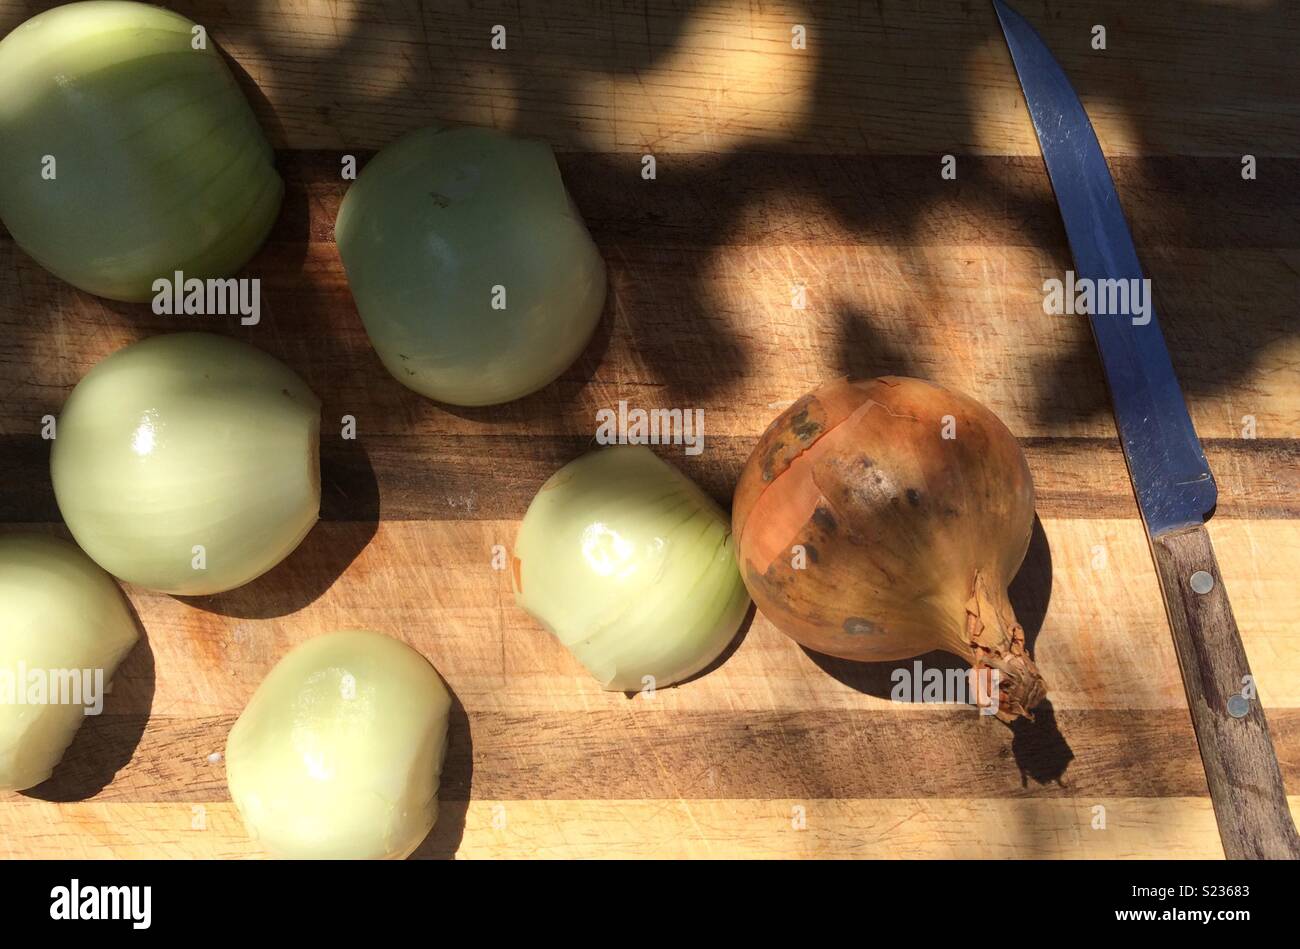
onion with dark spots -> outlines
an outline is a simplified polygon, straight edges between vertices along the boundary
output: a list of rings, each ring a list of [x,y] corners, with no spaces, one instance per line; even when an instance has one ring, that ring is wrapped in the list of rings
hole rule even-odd
[[[836,380],[803,397],[778,417],[762,436],[744,468],[734,497],[733,524],[743,579],[759,609],[782,631],[812,650],[857,661],[892,661],[942,649],[968,660],[992,699],[991,683],[997,682],[997,716],[1007,722],[1026,715],[1046,694],[1045,684],[1030,656],[1006,591],[1029,546],[1034,516],[1034,494],[1030,471],[1015,437],[991,411],[969,397],[917,379],[886,377],[870,380]]]

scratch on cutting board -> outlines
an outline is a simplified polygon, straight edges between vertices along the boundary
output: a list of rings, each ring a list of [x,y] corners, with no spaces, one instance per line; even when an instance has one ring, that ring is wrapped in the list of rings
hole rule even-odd
[[[673,794],[686,814],[697,834],[698,839],[704,844],[707,851],[711,851],[711,846],[708,839],[690,807],[680,788],[671,779],[669,771],[665,767],[652,741],[649,745],[655,762],[667,785],[671,786]],[[638,728],[642,728],[642,724],[633,713],[632,708],[627,703],[623,706],[636,723]]]

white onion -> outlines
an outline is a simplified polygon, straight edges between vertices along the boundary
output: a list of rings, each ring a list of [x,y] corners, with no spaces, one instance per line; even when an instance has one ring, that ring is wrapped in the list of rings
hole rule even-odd
[[[77,287],[115,300],[149,300],[153,281],[181,269],[188,278],[225,277],[237,271],[262,244],[278,213],[284,187],[273,166],[273,153],[239,87],[210,39],[199,50],[192,47],[194,23],[178,14],[142,3],[95,0],[57,7],[26,20],[0,42],[0,216],[18,244],[45,268]]]
[[[33,534],[0,534],[0,674],[5,680],[0,687],[0,791],[28,789],[45,781],[62,757],[90,708],[103,700],[97,689],[108,685],[116,668],[138,639],[137,625],[117,584],[72,544],[54,537]],[[72,686],[73,675],[79,676],[80,685]]]
[[[605,266],[567,193],[551,150],[543,143],[479,128],[424,129],[408,134],[372,159],[344,198],[336,224],[337,243],[359,311],[373,346],[389,372],[404,385],[430,398],[458,405],[489,405],[519,398],[552,382],[581,354],[598,322],[606,293]]]
[[[446,749],[450,696],[435,670],[421,655],[402,642],[372,631],[341,631],[318,636],[291,650],[268,674],[233,727],[225,749],[229,790],[250,834],[274,856],[289,858],[400,859],[414,851],[433,827],[438,811],[437,791]]]
[[[666,686],[688,678],[708,666],[734,638],[750,603],[737,567],[729,520],[724,512],[688,478],[643,446],[615,446],[592,452],[563,467],[542,486],[523,519],[513,552],[516,602],[549,629],[606,689],[627,691]]]
[[[120,350],[98,364],[75,388],[59,417],[51,457],[52,480],[60,512],[78,543],[101,566],[119,578],[153,590],[190,595],[217,593],[242,585],[274,567],[296,547],[316,521],[319,509],[319,400],[293,371],[269,355],[236,340],[203,333],[177,333],[149,338]]]

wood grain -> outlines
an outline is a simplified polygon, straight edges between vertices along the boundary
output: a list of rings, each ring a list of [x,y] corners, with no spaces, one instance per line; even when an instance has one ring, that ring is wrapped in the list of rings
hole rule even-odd
[[[328,522],[373,520],[381,504],[384,520],[504,520],[521,518],[537,489],[554,471],[593,447],[593,435],[374,435],[346,441],[339,436],[341,428],[323,433],[321,518]],[[1033,437],[1020,440],[1034,478],[1040,517],[1048,518],[1111,519],[1132,516],[1136,509],[1118,439]],[[1215,516],[1222,518],[1298,519],[1300,514],[1300,443],[1292,439],[1211,439],[1204,444],[1223,497]],[[0,481],[26,486],[23,491],[0,495],[0,522],[58,522],[60,518],[48,477],[50,441],[34,436],[0,436]],[[737,477],[757,438],[749,436],[711,435],[706,431],[702,453],[688,456],[681,447],[661,446],[659,451],[703,487],[724,507],[729,506]]]
[[[235,716],[281,654],[310,636],[341,627],[372,627],[404,639],[436,664],[471,717],[479,712],[560,713],[616,712],[629,706],[623,694],[603,692],[557,642],[514,604],[508,575],[492,568],[493,545],[512,545],[516,521],[382,521],[378,523],[321,523],[294,554],[262,580],[220,596],[182,599],[130,588],[128,592],[149,638],[120,668],[108,712],[177,718]],[[1185,696],[1144,531],[1138,519],[1046,520],[1010,593],[1019,619],[1025,624],[1057,710],[1185,710]],[[873,718],[910,709],[890,699],[895,664],[849,664],[806,653],[757,614],[726,661],[708,674],[636,707],[642,715],[727,711],[740,717],[773,710],[849,710]],[[1300,558],[1300,538],[1292,521],[1215,520],[1211,526],[1264,704],[1270,709],[1300,708],[1300,630],[1294,622],[1294,566]],[[952,660],[939,654],[925,657],[925,665],[943,668]]]
[[[1210,538],[1203,525],[1153,536],[1151,542],[1194,726],[1226,855],[1231,859],[1300,859],[1300,838],[1288,812],[1285,786],[1263,708],[1255,699],[1253,678]]]
[[[655,700],[618,698],[618,705],[595,704],[587,710],[473,710],[453,718],[451,743],[439,793],[444,802],[482,796],[491,799],[735,799],[794,796],[821,798],[970,798],[1135,796],[1140,797],[1196,796],[1207,787],[1190,721],[1184,709],[1044,710],[1040,721],[1008,730],[967,706],[917,706],[866,716],[858,709],[785,709],[737,714],[730,709],[652,708]],[[85,727],[64,768],[31,796],[56,801],[80,801],[91,788],[99,801],[229,801],[221,755],[235,715],[175,718],[111,713]],[[1300,711],[1274,712],[1279,753],[1289,762],[1300,760]],[[131,756],[130,766],[100,788],[106,769],[123,751]],[[1300,781],[1300,765],[1288,765],[1284,778]]]
[[[377,0],[261,0],[236,4],[206,0],[176,0],[170,6],[203,24],[256,87],[260,118],[277,148],[378,148],[415,126],[451,121],[495,126],[547,138],[571,150],[615,152],[769,149],[866,155],[968,153],[1037,155],[1037,144],[991,7],[981,4],[783,0],[754,5],[740,0],[578,0],[563,5],[505,0],[445,0],[436,4]],[[1300,13],[1289,3],[1198,3],[1189,9],[1173,0],[1136,4],[1114,0],[1075,5],[1023,0],[1017,8],[1037,26],[1078,89],[1107,155],[1187,154],[1293,156],[1299,154],[1292,54],[1300,40]],[[58,0],[0,0],[0,33]],[[796,52],[789,43],[793,24],[807,26],[807,49]],[[494,25],[507,28],[507,50],[489,47]],[[1092,49],[1092,27],[1107,26],[1107,50]]]
[[[443,805],[443,819],[416,856],[504,859],[647,858],[792,858],[1143,859],[1155,852],[1171,859],[1206,859],[1223,857],[1211,807],[1205,797],[1101,798],[1092,800],[834,799],[619,801],[564,800],[520,801],[477,799],[462,807]],[[0,856],[65,857],[97,859],[157,858],[256,859],[263,855],[245,835],[234,805],[184,802],[147,803],[93,802],[59,804],[24,801],[0,810]],[[1293,813],[1300,813],[1300,797],[1291,798]],[[29,834],[32,826],[43,828],[39,837]]]
[[[246,272],[262,279],[262,324],[171,319],[79,293],[38,268],[0,228],[0,529],[62,531],[39,430],[85,372],[110,352],[153,333],[199,328],[243,338],[291,364],[324,400],[324,518],[297,552],[264,578],[225,596],[183,599],[127,589],[146,636],[120,669],[105,715],[86,724],[52,782],[28,795],[0,795],[0,856],[257,857],[227,796],[219,757],[229,727],[260,680],[291,645],[332,628],[369,626],[406,640],[436,664],[457,696],[441,818],[420,857],[1218,857],[1223,855],[1154,566],[1129,485],[1092,339],[1081,319],[1044,315],[1042,282],[1070,267],[1069,251],[1009,58],[988,4],[638,0],[400,2],[396,0],[177,0],[169,5],[204,24],[235,65],[272,143],[288,191],[276,230]],[[806,653],[757,615],[720,666],[692,682],[636,699],[600,691],[571,656],[514,604],[507,576],[491,567],[542,480],[591,444],[597,410],[618,404],[705,409],[705,452],[658,449],[725,504],[754,440],[790,400],[843,373],[920,375],[978,397],[1007,423],[1026,451],[1038,490],[1040,525],[1011,597],[1052,691],[1038,726],[1013,731],[962,708],[906,705],[889,699],[895,665],[853,665]],[[1074,79],[1105,148],[1192,412],[1221,491],[1210,530],[1291,793],[1300,788],[1300,626],[1295,621],[1300,491],[1300,114],[1293,77],[1300,13],[1293,4],[1020,3]],[[596,337],[572,369],[537,395],[494,409],[461,410],[420,399],[388,377],[368,345],[332,240],[343,154],[367,158],[407,130],[434,122],[473,122],[545,139],[558,149],[561,171],[610,269],[609,301]],[[56,1],[0,0],[0,33]],[[339,438],[341,415],[357,417],[359,440]],[[1107,50],[1089,47],[1093,24],[1107,26]],[[507,27],[507,51],[487,44],[495,24]],[[807,49],[789,46],[793,24],[807,26]],[[1257,156],[1258,178],[1241,178],[1242,155]],[[944,154],[956,157],[957,180],[940,178]],[[656,157],[656,179],[641,178],[643,154]]]

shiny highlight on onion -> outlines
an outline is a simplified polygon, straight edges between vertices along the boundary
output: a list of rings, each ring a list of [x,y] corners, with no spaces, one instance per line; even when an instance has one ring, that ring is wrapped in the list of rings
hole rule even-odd
[[[250,835],[273,856],[300,859],[402,859],[417,849],[437,820],[439,782],[446,752],[451,696],[437,673],[423,656],[399,640],[365,629],[318,635],[288,652],[266,676],[230,732],[225,753],[229,790]]]
[[[736,635],[750,604],[737,569],[732,534],[724,511],[686,476],[643,446],[614,446],[592,452],[563,467],[542,486],[523,519],[514,549],[513,576],[516,602],[555,635],[606,690],[632,691],[664,687],[688,679],[714,662]]]
[[[75,388],[59,417],[51,455],[51,476],[58,506],[73,536],[90,557],[115,576],[148,589],[183,595],[213,594],[236,588],[268,571],[295,549],[317,520],[320,500],[319,451],[320,401],[294,372],[271,356],[247,344],[212,334],[181,333],[152,337],[115,352],[92,369]]]

